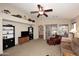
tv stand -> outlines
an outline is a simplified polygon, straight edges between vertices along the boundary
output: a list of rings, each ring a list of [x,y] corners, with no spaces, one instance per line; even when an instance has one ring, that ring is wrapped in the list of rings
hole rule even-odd
[[[18,38],[18,42],[19,44],[23,44],[29,41],[29,36],[25,37],[20,37]]]

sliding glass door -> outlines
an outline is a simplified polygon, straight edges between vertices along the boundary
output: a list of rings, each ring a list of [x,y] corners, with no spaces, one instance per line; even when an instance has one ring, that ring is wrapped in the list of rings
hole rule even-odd
[[[53,35],[56,33],[59,35],[63,36],[64,37],[68,37],[69,31],[68,24],[58,24],[60,25],[54,24],[49,24],[51,25],[46,25],[46,39],[48,39]]]
[[[64,37],[68,37],[68,32],[69,34],[68,28],[68,24],[60,24],[58,28],[58,34]]]
[[[57,32],[57,24],[53,24],[51,25],[46,25],[46,39],[49,39],[50,37],[51,36],[56,33],[54,32]]]

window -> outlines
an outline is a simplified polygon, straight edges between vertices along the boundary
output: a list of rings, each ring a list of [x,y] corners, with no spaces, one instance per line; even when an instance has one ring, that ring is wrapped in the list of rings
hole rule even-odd
[[[72,25],[72,29],[69,31],[72,33],[76,33],[77,31],[76,27],[76,23],[73,23]]]
[[[51,37],[49,36],[51,36],[56,33],[59,35],[63,36],[64,37],[68,37],[69,35],[69,31],[68,24],[58,24],[60,25],[54,24],[50,24],[52,25],[46,25],[46,37],[47,39]]]
[[[51,25],[46,25],[46,37],[47,39],[51,37],[49,36],[52,36],[55,32],[56,31],[57,33],[57,24],[49,24]]]
[[[60,24],[58,30],[58,34],[63,36],[64,37],[68,37],[68,31],[69,33],[68,28],[68,24]]]

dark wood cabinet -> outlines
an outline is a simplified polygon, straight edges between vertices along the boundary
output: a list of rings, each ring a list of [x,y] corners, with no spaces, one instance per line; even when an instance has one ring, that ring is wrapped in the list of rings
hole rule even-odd
[[[15,46],[15,44],[14,39],[10,39],[4,40],[3,38],[3,50],[4,50],[13,46]]]
[[[11,25],[3,25],[3,50],[4,50],[11,47],[15,46],[15,27]]]

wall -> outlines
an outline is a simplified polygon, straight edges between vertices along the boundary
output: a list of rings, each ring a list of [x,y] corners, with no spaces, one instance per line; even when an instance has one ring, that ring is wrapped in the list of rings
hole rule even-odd
[[[4,53],[3,52],[3,45],[2,34],[2,18],[0,16],[0,54]]]
[[[38,25],[36,23],[34,26],[33,24],[34,31],[33,35],[34,33],[34,39],[38,39]]]
[[[76,26],[77,29],[77,32],[75,33],[75,37],[79,38],[79,16],[78,16],[74,19],[77,24],[77,28]]]
[[[43,18],[38,20],[38,25],[43,24],[41,25],[53,24],[70,24],[71,22],[71,20],[67,19],[61,19],[63,18],[59,19],[57,18],[58,19],[50,18]]]
[[[15,44],[18,44],[18,37],[22,36],[21,35],[21,31],[28,31],[28,29],[29,25],[21,23],[14,22],[10,21],[5,21],[4,19],[3,24],[3,25],[10,24],[14,26],[15,26]]]
[[[76,19],[77,25],[77,31],[79,34],[79,15]]]

